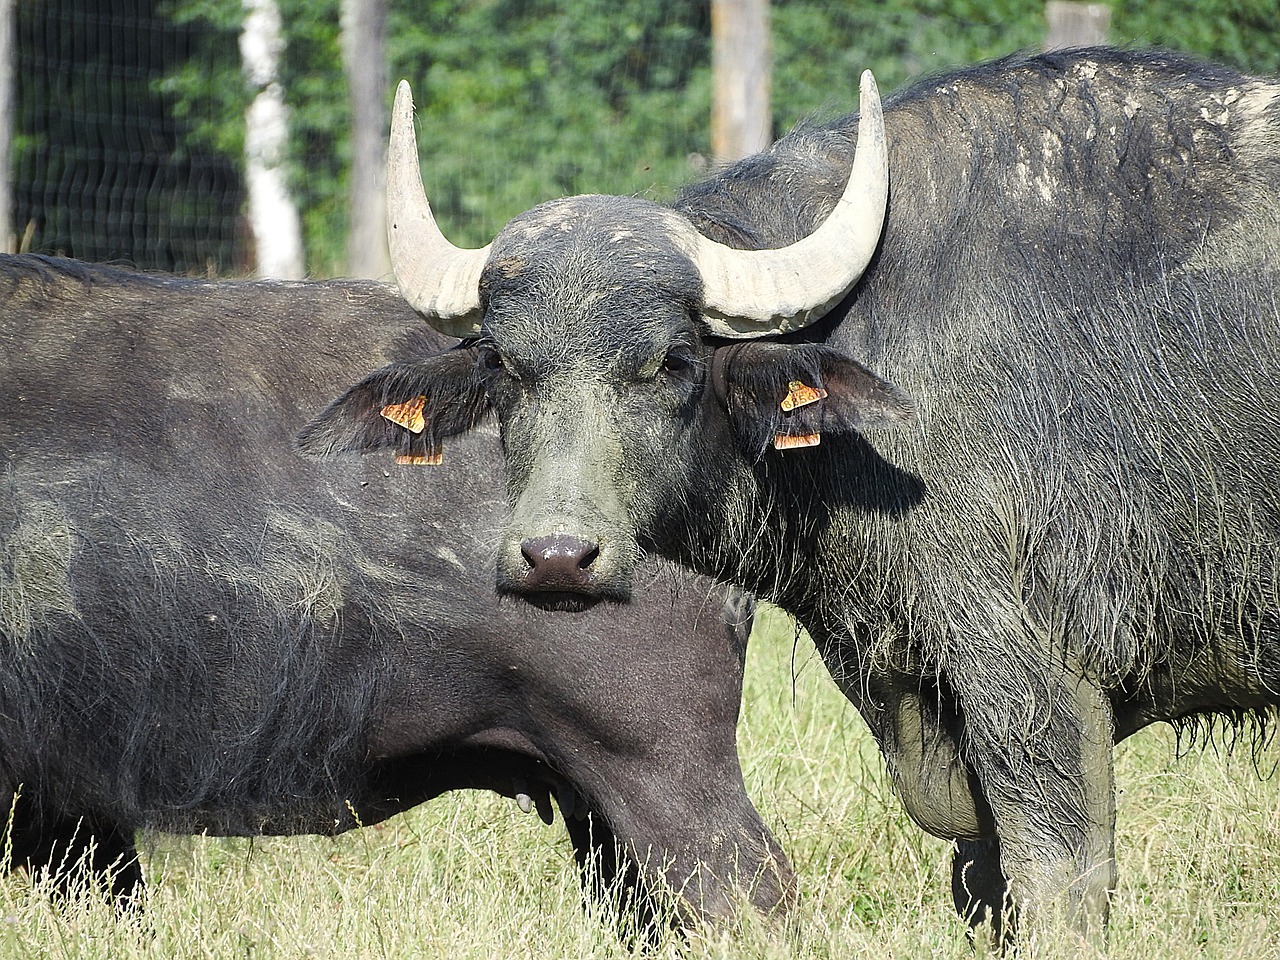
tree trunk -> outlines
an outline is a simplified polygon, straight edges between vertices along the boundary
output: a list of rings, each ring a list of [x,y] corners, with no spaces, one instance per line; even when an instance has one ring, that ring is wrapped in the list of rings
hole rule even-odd
[[[386,33],[387,0],[342,0],[342,48],[352,114],[347,270],[350,275],[377,279],[391,274],[387,235],[385,184],[386,151],[388,134],[387,108],[388,86],[385,45]]]
[[[305,273],[299,214],[289,192],[284,164],[288,142],[288,113],[278,75],[285,44],[279,10],[275,0],[243,0],[245,16],[239,42],[245,79],[255,98],[246,112],[245,172],[250,224],[255,243],[256,275],[299,280]]]
[[[0,0],[0,252],[16,253],[17,245],[12,217],[14,208],[12,182],[12,137],[14,118],[16,111],[14,77],[15,50],[14,23],[15,10],[13,0]]]
[[[1048,0],[1045,11],[1047,27],[1045,50],[1104,44],[1108,42],[1111,14],[1111,7],[1104,3],[1090,3],[1073,0]]]
[[[762,150],[772,142],[771,105],[771,50],[769,28],[769,0],[712,0],[711,12],[713,43],[712,59],[713,71],[712,148],[716,161],[729,162]]]

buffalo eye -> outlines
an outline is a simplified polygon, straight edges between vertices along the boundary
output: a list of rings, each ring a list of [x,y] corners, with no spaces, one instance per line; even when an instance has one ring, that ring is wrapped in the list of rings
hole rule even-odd
[[[501,356],[496,349],[486,347],[480,350],[478,358],[479,365],[484,372],[493,373],[502,372],[506,370],[506,366]]]
[[[681,348],[667,353],[663,359],[660,369],[666,375],[676,377],[687,377],[692,374],[694,363],[693,356]]]

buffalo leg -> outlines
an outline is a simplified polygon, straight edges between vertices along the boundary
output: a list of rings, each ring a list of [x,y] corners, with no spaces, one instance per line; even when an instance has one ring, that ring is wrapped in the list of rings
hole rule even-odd
[[[44,873],[51,877],[59,894],[68,894],[91,878],[101,881],[104,892],[121,907],[127,907],[141,890],[143,879],[132,833],[113,824],[86,817],[82,818],[45,814],[36,811],[28,800],[20,796],[11,806],[12,812],[5,837],[9,869],[25,869],[34,876]]]
[[[1011,941],[1014,931],[1015,921],[1008,895],[1008,882],[1000,865],[1000,850],[998,838],[991,837],[974,841],[958,840],[952,863],[952,892],[956,910],[974,928],[975,936],[980,936],[984,926],[989,930],[992,946],[999,947],[1007,945]]]
[[[620,849],[611,829],[597,816],[589,814],[584,818],[564,817],[583,887],[584,895],[593,902],[616,910],[620,933],[625,942],[653,936],[656,913],[652,899],[647,894],[637,865]]]
[[[1020,648],[1012,643],[995,649],[974,642],[965,654],[991,654],[985,665],[967,657],[951,678],[964,712],[966,756],[994,818],[999,842],[999,866],[1008,881],[1009,897],[1024,932],[1032,936],[1047,923],[1065,921],[1087,939],[1102,938],[1115,879],[1114,844],[1113,718],[1109,700],[1070,654],[1061,651],[1019,660],[998,652]],[[980,888],[993,898],[996,870],[988,857],[976,857]]]

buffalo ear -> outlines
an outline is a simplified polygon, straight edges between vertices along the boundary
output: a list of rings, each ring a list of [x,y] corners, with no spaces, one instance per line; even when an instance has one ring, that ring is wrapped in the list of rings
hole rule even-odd
[[[307,456],[322,458],[387,449],[395,452],[404,463],[439,463],[441,439],[471,430],[487,411],[487,398],[473,348],[459,347],[422,360],[392,364],[373,373],[345,392],[298,433],[296,448]]]
[[[853,359],[821,344],[791,344],[755,341],[717,348],[713,354],[712,381],[748,454],[759,459],[771,447],[782,450],[817,445],[823,435],[857,434],[867,429],[899,426],[915,418],[912,398]]]

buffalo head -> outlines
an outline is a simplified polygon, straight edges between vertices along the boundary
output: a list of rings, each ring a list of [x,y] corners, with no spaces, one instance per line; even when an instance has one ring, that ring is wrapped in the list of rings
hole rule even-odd
[[[775,249],[741,250],[710,240],[675,210],[638,198],[580,195],[543,204],[511,220],[488,246],[477,250],[457,249],[439,231],[422,187],[408,85],[401,82],[394,109],[389,162],[389,235],[396,276],[405,298],[434,326],[462,340],[445,354],[378,371],[337,400],[302,434],[302,449],[323,454],[394,446],[402,455],[431,459],[448,436],[467,430],[490,408],[500,421],[513,509],[498,554],[498,588],[544,606],[579,608],[601,599],[627,600],[634,566],[644,549],[682,557],[701,541],[720,541],[753,488],[753,465],[778,449],[815,443],[819,437],[907,417],[910,405],[901,394],[849,357],[817,344],[786,344],[763,339],[803,328],[825,314],[852,290],[877,248],[887,200],[888,174],[882,114],[874,78],[863,75],[857,152],[844,192],[816,231]]]

